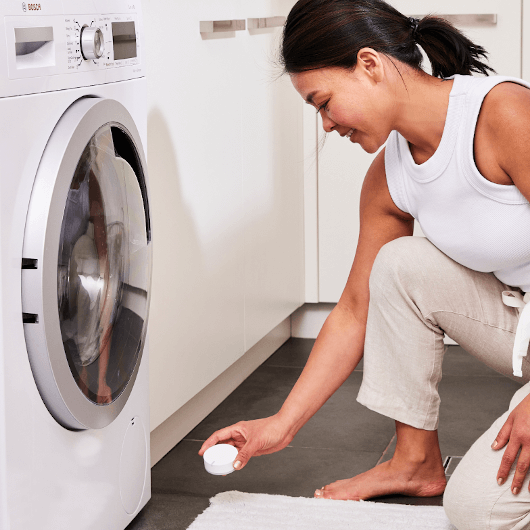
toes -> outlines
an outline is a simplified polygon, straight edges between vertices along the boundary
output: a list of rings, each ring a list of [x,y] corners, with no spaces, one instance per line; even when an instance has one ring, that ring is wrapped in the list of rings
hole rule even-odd
[[[324,487],[326,488],[322,488],[321,493],[318,498],[330,499],[335,500],[360,500],[360,497],[348,491],[343,491],[339,489],[335,489],[328,486]]]
[[[323,498],[323,494],[324,486],[323,488],[315,490],[314,497],[317,498]]]
[[[338,493],[333,487],[333,484],[322,487],[322,488],[315,490],[314,497],[315,498],[325,499],[346,500],[350,497],[346,496],[340,494],[340,489]]]
[[[324,487],[315,491],[315,498],[333,499],[334,498],[332,493],[328,486],[324,486]]]

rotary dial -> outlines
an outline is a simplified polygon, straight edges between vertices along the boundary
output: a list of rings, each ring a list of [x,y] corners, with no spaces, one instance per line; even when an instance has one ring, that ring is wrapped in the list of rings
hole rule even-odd
[[[84,26],[81,32],[81,50],[84,60],[94,59],[98,59],[104,54],[104,37],[100,28]]]

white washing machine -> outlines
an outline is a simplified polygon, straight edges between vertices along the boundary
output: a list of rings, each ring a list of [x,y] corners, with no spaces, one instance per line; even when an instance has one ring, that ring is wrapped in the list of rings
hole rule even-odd
[[[39,3],[5,0],[0,3],[0,509],[1,530],[120,530],[126,527],[150,498],[149,418],[147,323],[150,297],[152,248],[145,153],[147,124],[142,15],[139,0],[43,0]]]

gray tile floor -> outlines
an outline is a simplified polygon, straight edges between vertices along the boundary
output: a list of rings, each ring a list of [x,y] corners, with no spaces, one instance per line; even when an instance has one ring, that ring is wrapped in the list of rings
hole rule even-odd
[[[354,476],[391,457],[395,444],[393,420],[379,415],[358,404],[355,399],[362,379],[362,362],[341,387],[300,431],[288,447],[275,454],[253,458],[243,470],[224,477],[209,475],[204,469],[202,458],[197,454],[204,440],[216,430],[236,422],[269,416],[277,412],[299,376],[310,353],[315,340],[291,338],[246,380],[152,469],[152,498],[128,528],[132,530],[185,530],[209,505],[209,498],[222,491],[235,490],[250,492],[312,497],[315,489],[333,481]],[[459,346],[450,346],[444,360],[444,375],[439,390],[442,401],[439,434],[442,457],[463,455],[471,445],[507,408],[512,395],[520,387],[517,383],[493,371],[472,357]],[[423,499],[394,495],[373,499],[383,502],[441,505],[442,497]]]

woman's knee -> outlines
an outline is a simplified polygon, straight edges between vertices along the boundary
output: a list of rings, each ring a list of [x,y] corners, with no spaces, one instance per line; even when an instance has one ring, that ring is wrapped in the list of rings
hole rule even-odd
[[[498,526],[490,526],[492,510],[495,502],[491,492],[485,491],[484,484],[476,483],[473,476],[462,477],[462,476],[453,475],[448,482],[443,499],[443,507],[448,518],[455,527],[459,530],[489,530],[498,529]],[[495,482],[494,486],[498,486]]]
[[[424,258],[426,254],[433,250],[439,253],[441,252],[424,238],[410,236],[406,236],[391,241],[382,246],[374,262],[371,273],[369,282],[370,292],[385,291],[394,284],[408,284],[412,285],[416,283],[419,277],[425,276]]]
[[[521,530],[530,528],[530,503],[514,496],[508,487],[493,495],[491,491],[483,492],[480,484],[475,484],[471,490],[463,492],[462,487],[452,477],[447,486],[444,497],[443,505],[447,516],[451,523],[459,530],[495,530],[514,529]]]
[[[452,476],[448,482],[443,497],[443,507],[448,518],[455,527],[459,530],[468,530],[477,529],[486,530],[486,529],[475,525],[480,525],[480,521],[474,521],[470,520],[470,514],[475,512],[472,506],[469,506],[469,500],[467,496],[462,497],[462,488],[464,485],[460,484],[457,477]]]
[[[496,434],[507,419],[509,410],[493,423],[491,427],[477,440],[466,454],[454,471],[446,487],[443,504],[447,516],[453,525],[459,530],[475,530],[526,529],[530,527],[530,501],[527,491],[522,491],[517,497],[511,493],[511,484],[513,477],[513,469],[508,480],[503,485],[498,485],[496,477],[502,459],[503,451],[495,451],[491,450],[491,444]],[[523,483],[523,488],[528,488],[529,478]]]

